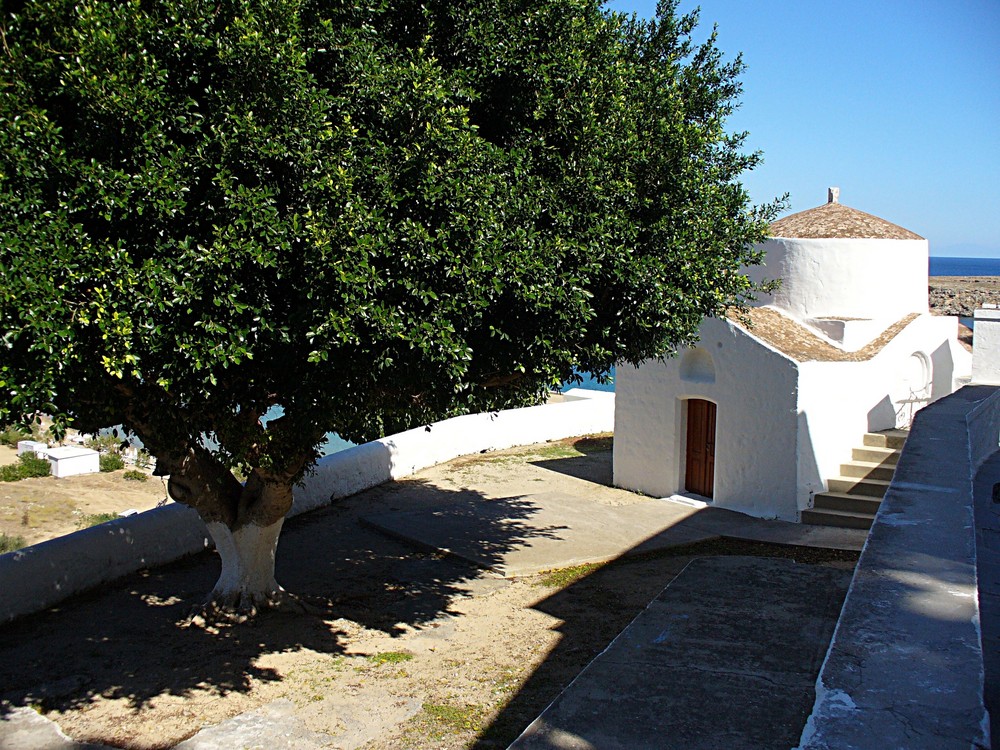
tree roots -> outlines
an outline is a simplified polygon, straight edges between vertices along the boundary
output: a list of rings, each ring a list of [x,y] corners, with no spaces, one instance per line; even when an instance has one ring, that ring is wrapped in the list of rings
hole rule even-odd
[[[301,597],[280,588],[272,591],[251,593],[241,592],[226,594],[212,594],[207,601],[193,609],[181,625],[185,627],[196,627],[208,630],[251,622],[267,612],[273,612],[296,615],[312,615],[323,616],[327,614],[327,609],[312,603]]]

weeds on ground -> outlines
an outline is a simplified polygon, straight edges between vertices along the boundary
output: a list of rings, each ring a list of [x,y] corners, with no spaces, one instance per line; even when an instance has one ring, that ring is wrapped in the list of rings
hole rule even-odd
[[[589,575],[603,566],[603,563],[587,563],[580,565],[548,571],[544,572],[541,578],[536,585],[552,588],[562,588],[576,581]]]
[[[98,435],[87,438],[84,445],[88,448],[103,453],[117,453],[122,443],[121,439],[112,434],[106,434],[102,435]]]
[[[91,514],[83,516],[78,523],[78,528],[88,528],[112,521],[117,520],[120,516],[115,513],[100,513],[96,514]]]
[[[131,469],[124,472],[122,476],[124,480],[144,482],[148,480],[149,476],[143,472],[135,469]]]
[[[483,728],[483,710],[481,706],[475,705],[458,706],[440,703],[423,703],[422,712],[418,718],[421,723],[427,725],[431,732],[437,731],[438,735],[445,733],[480,732]]]
[[[372,665],[379,666],[383,664],[397,664],[409,661],[413,659],[413,655],[407,652],[395,651],[393,652],[387,652],[377,653],[367,657],[367,659]]]
[[[19,441],[28,440],[31,436],[20,427],[12,425],[0,429],[0,445],[15,447]]]
[[[10,536],[4,533],[0,533],[0,554],[2,554],[18,550],[26,546],[26,542],[25,538],[19,535]]]

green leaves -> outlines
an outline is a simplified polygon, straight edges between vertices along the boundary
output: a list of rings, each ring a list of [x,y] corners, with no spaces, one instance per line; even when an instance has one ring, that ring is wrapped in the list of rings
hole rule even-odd
[[[578,369],[603,373],[616,363],[660,356],[691,340],[702,317],[745,302],[754,291],[738,268],[751,261],[776,207],[753,207],[738,180],[760,157],[741,153],[744,137],[726,134],[725,121],[739,94],[740,61],[724,62],[712,39],[698,48],[689,41],[696,17],[675,18],[676,3],[663,3],[655,24],[604,13],[593,0],[361,3],[350,0],[35,1],[1,22],[10,52],[0,60],[0,194],[0,421],[45,409],[89,428],[123,422],[152,446],[192,445],[211,433],[229,466],[275,466],[310,452],[328,430],[359,440],[463,412],[527,404]],[[280,440],[258,419],[278,403],[285,413]]]

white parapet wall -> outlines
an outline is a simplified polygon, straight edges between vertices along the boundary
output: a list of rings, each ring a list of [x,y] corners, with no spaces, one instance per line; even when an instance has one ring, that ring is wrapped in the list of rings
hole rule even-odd
[[[296,489],[292,516],[328,504],[331,500],[350,495],[388,481],[401,478],[456,457],[575,436],[613,431],[615,400],[612,393],[572,389],[566,402],[497,412],[466,415],[396,434],[327,456],[319,461],[313,474]]]
[[[974,310],[974,330],[972,368],[972,383],[987,385],[1000,385],[1000,310],[995,307]]]
[[[566,402],[491,413],[461,416],[370,442],[325,457],[296,490],[291,517],[315,509],[336,500],[460,456],[583,435],[614,431],[614,394],[574,389]],[[182,505],[168,505],[84,530],[0,556],[0,623],[50,607],[65,599],[141,569],[167,564],[213,546],[206,529],[196,512]]]
[[[31,440],[17,441],[17,453],[19,456],[27,453],[33,453],[40,458],[46,458],[49,449],[47,443]]]

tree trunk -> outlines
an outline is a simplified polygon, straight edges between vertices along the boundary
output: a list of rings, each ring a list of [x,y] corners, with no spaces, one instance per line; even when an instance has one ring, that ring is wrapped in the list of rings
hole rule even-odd
[[[209,608],[219,611],[253,615],[260,609],[280,607],[286,602],[286,593],[276,582],[274,573],[276,548],[284,517],[268,526],[260,526],[251,522],[233,530],[221,522],[211,522],[206,525],[215,542],[222,564],[221,574],[207,602]]]
[[[222,572],[201,613],[206,620],[235,615],[239,618],[255,615],[261,609],[287,609],[300,612],[311,611],[309,607],[285,591],[275,580],[275,553],[284,518],[293,504],[293,479],[312,454],[303,454],[284,473],[266,472],[256,467],[243,485],[237,482],[230,472],[204,449],[192,448],[185,453],[166,455],[158,461],[158,468],[169,474],[168,491],[174,500],[194,508],[205,522],[222,562]]]

